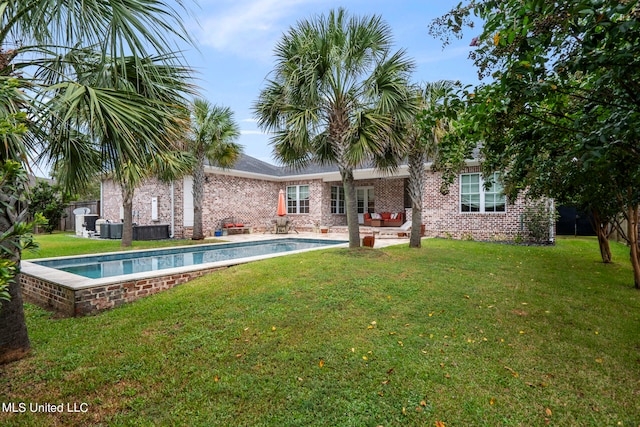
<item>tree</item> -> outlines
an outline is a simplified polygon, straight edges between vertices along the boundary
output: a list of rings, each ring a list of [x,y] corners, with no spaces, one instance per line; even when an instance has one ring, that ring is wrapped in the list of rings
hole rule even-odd
[[[407,134],[408,148],[407,158],[409,175],[408,190],[412,205],[412,231],[410,241],[410,247],[419,248],[421,244],[422,210],[424,195],[425,165],[428,160],[433,161],[435,167],[439,163],[441,150],[439,149],[440,141],[452,132],[452,121],[456,111],[449,103],[455,98],[453,90],[457,85],[452,81],[440,81],[432,83],[427,83],[422,87],[416,89],[416,100],[419,111],[415,120],[408,124]]]
[[[586,0],[563,2],[528,0],[469,1],[433,23],[432,32],[443,36],[459,35],[473,13],[484,21],[482,32],[471,42],[477,49],[471,54],[482,76],[492,75],[494,82],[478,87],[470,101],[470,129],[477,140],[483,140],[484,169],[503,170],[507,191],[545,192],[551,196],[570,196],[564,189],[571,188],[578,192],[591,190],[588,203],[602,211],[610,211],[612,205],[628,219],[627,237],[629,241],[635,286],[640,289],[640,256],[637,228],[640,198],[637,189],[640,184],[640,100],[637,95],[640,91],[640,7],[638,1]],[[574,170],[567,178],[585,180],[584,184],[564,179],[567,170]]]
[[[272,77],[261,92],[255,108],[259,126],[273,134],[271,141],[277,159],[287,165],[302,167],[312,162],[337,165],[344,188],[350,248],[360,246],[357,206],[353,173],[354,168],[390,151],[403,151],[406,145],[399,134],[393,132],[394,124],[407,121],[415,112],[407,83],[413,64],[402,51],[392,52],[390,28],[377,16],[359,18],[349,17],[343,8],[309,21],[304,19],[282,37],[275,49],[276,62]],[[391,145],[397,149],[388,150]]]
[[[204,197],[204,183],[205,179],[204,164],[206,158],[210,165],[226,168],[234,165],[242,151],[242,147],[234,142],[240,135],[239,127],[233,118],[233,112],[228,108],[217,106],[213,106],[205,100],[197,99],[193,102],[191,133],[189,140],[189,149],[196,159],[192,169],[193,179],[193,195],[194,213],[193,240],[204,240],[202,212],[202,205]]]
[[[143,180],[155,175],[162,180],[172,180],[184,174],[189,170],[192,157],[181,149],[188,127],[187,110],[184,95],[192,91],[187,78],[189,70],[183,67],[166,63],[162,58],[148,58],[142,62],[136,61],[134,57],[128,56],[123,58],[114,58],[112,63],[101,62],[98,67],[88,66],[82,76],[81,83],[108,88],[136,97],[140,97],[143,102],[156,112],[156,127],[152,129],[142,128],[128,128],[128,133],[139,143],[136,152],[105,153],[97,151],[91,143],[83,148],[88,151],[95,150],[93,159],[100,159],[100,162],[87,162],[84,166],[87,171],[94,167],[94,174],[107,170],[120,185],[122,191],[124,216],[121,246],[131,247],[133,235],[133,223],[132,208],[135,189]],[[126,147],[127,143],[122,134],[109,132],[93,137],[104,141],[103,145],[114,145],[118,147]],[[64,178],[69,179],[65,174],[76,170],[67,161],[71,156],[58,156],[58,161],[63,163],[62,167],[58,164],[55,169],[63,171],[60,175]],[[83,141],[92,141],[88,136],[75,132],[81,147]],[[156,141],[161,142],[163,150],[159,151],[152,148]],[[126,71],[121,74],[118,70]]]
[[[88,180],[98,171],[116,170],[126,160],[136,163],[146,158],[147,153],[169,151],[173,139],[171,135],[174,109],[155,93],[151,95],[134,89],[139,85],[146,85],[161,75],[161,68],[145,66],[150,62],[179,66],[181,58],[173,53],[173,40],[190,41],[182,24],[179,10],[162,0],[131,1],[127,0],[86,0],[81,3],[57,0],[0,1],[0,78],[5,88],[8,81],[14,96],[0,97],[0,122],[10,122],[22,113],[24,132],[4,133],[0,161],[14,160],[28,167],[31,153],[41,153],[42,158],[63,166],[65,190],[72,190]],[[15,278],[12,285],[15,290],[9,303],[4,303],[0,325],[5,340],[0,348],[0,361],[6,362],[19,357],[29,350],[28,334],[4,335],[7,327],[24,328],[25,323],[19,291],[19,280]],[[126,57],[130,58],[139,72],[128,88],[104,84],[108,73],[127,76]],[[0,215],[0,234],[15,230],[17,217],[7,206]],[[19,263],[21,253],[17,245],[13,245],[15,262]],[[4,195],[11,201],[20,200],[18,192]]]
[[[31,234],[32,227],[44,224],[46,220],[37,213],[32,223],[26,222],[27,210],[28,176],[19,163],[11,160],[5,160],[0,171],[0,204],[2,211],[0,218],[0,226],[3,231],[0,235],[0,332],[0,364],[21,358],[28,353],[30,346],[28,334],[25,322],[15,322],[14,319],[24,319],[23,307],[19,283],[17,277],[21,254],[24,249],[30,249],[36,247]]]
[[[55,229],[59,227],[60,221],[63,217],[66,205],[61,188],[57,185],[52,185],[45,181],[39,180],[34,188],[31,189],[30,199],[28,209],[29,214],[33,217],[38,213],[42,214],[47,219],[47,223],[43,228],[48,233],[52,233]]]
[[[116,179],[122,190],[124,216],[123,221],[123,230],[121,244],[122,247],[131,247],[133,238],[133,201],[135,190],[144,180],[152,177],[156,177],[164,182],[169,182],[189,172],[194,161],[192,154],[177,149],[160,153],[150,153],[145,156],[143,165],[138,158],[136,162],[128,161],[120,166]]]

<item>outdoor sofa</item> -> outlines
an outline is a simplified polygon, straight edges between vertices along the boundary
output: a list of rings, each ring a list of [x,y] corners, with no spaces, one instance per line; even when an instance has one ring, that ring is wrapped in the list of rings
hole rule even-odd
[[[388,212],[383,212],[379,213],[364,213],[364,226],[385,227],[398,227],[402,226],[405,221],[404,214],[403,212],[394,213]]]

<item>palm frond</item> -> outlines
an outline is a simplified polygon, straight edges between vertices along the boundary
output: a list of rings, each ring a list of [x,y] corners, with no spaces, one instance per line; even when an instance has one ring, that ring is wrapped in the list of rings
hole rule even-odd
[[[407,59],[405,51],[391,52],[392,40],[388,25],[378,16],[352,17],[342,8],[309,20],[301,21],[287,32],[278,43],[275,50],[276,62],[271,78],[259,97],[254,110],[260,127],[273,133],[272,143],[276,157],[285,162],[295,162],[294,154],[306,159],[309,155],[324,163],[333,155],[332,162],[356,165],[373,155],[384,152],[389,144],[399,140],[390,135],[395,122],[404,121],[415,109],[406,87],[414,63]]]
[[[183,7],[181,2],[175,3],[180,9],[176,9],[173,4],[163,0],[74,0],[60,1],[40,0],[10,1],[2,16],[3,27],[0,31],[0,41],[5,42],[9,36],[26,44],[58,46],[74,46],[78,41],[82,41],[82,46],[99,45],[102,51],[112,56],[130,54],[137,58],[149,57],[153,53],[167,53],[175,50],[175,38],[192,45],[192,41],[182,22],[182,15],[189,12]]]

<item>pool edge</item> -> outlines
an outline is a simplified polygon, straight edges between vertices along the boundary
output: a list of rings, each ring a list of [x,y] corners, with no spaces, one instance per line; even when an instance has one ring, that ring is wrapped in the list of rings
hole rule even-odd
[[[24,300],[68,317],[87,315],[110,309],[177,286],[209,273],[237,265],[271,258],[324,249],[343,247],[349,243],[343,243],[279,253],[269,254],[155,271],[97,279],[92,279],[39,265],[29,261],[22,261],[21,266],[20,282]]]

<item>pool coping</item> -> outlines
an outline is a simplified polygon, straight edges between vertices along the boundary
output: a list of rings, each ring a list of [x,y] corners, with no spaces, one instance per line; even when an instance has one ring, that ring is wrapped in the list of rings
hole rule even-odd
[[[237,265],[283,256],[331,248],[348,247],[348,242],[308,248],[207,263],[109,277],[97,279],[93,279],[36,264],[30,261],[73,259],[106,255],[113,255],[120,252],[111,252],[76,256],[44,258],[21,262],[20,282],[25,300],[65,316],[81,316],[91,314],[123,305],[149,295],[164,291],[214,271]],[[159,250],[155,248],[136,251],[121,251],[129,254],[150,252]],[[213,246],[229,244],[234,242],[210,243]],[[161,249],[185,248],[183,246],[175,246]],[[309,240],[309,238],[296,238],[289,236],[289,238],[300,240]]]

